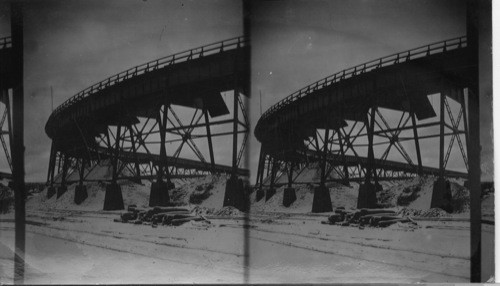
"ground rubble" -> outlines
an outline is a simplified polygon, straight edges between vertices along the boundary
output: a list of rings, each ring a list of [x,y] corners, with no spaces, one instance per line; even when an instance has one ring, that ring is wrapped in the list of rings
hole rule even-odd
[[[210,220],[206,217],[237,217],[244,216],[244,213],[232,206],[227,206],[220,209],[209,208],[198,206],[178,206],[160,207],[140,208],[135,205],[129,205],[126,212],[121,214],[120,218],[112,220],[115,222],[128,223],[141,225],[151,225],[155,227],[159,225],[178,226],[188,222],[200,222],[206,224],[211,224]]]
[[[160,225],[178,226],[191,221],[201,221],[207,224],[211,223],[206,217],[201,214],[198,214],[188,207],[163,207],[143,208],[139,208],[134,205],[130,205],[127,210],[127,212],[121,214],[119,219],[114,219],[115,222],[128,223],[140,225],[142,224],[154,227]]]
[[[382,228],[390,226],[394,224],[407,224],[415,228],[419,227],[417,223],[410,217],[396,212],[396,211],[388,209],[367,209],[365,208],[357,210],[347,210],[342,207],[336,209],[334,214],[330,215],[326,221],[322,221],[322,224],[327,224],[345,226],[350,226],[362,228],[367,227],[378,227]]]
[[[398,211],[399,216],[400,215],[405,216],[410,217],[408,216],[417,217],[451,217],[451,214],[447,212],[440,208],[431,208],[427,210],[422,210],[407,208],[403,208]]]

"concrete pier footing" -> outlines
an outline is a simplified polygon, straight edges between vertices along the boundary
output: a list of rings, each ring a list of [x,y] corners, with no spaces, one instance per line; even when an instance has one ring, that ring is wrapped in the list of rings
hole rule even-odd
[[[377,206],[377,201],[376,192],[381,190],[382,187],[379,184],[378,186],[374,184],[368,183],[364,183],[366,184],[360,184],[359,187],[358,195],[357,206],[358,209],[365,208],[376,208]]]
[[[80,204],[88,197],[87,189],[86,185],[77,185],[75,188],[75,193],[74,200],[75,204],[79,205]]]
[[[62,185],[64,186],[59,186],[57,189],[57,198],[61,198],[59,197],[62,196],[67,190],[67,186],[66,186]]]
[[[313,213],[330,212],[333,211],[330,194],[329,189],[325,185],[321,185],[317,187],[316,187],[314,191],[313,203],[312,210]]]
[[[149,201],[149,205],[150,207],[157,206],[168,206],[170,202],[169,191],[170,190],[175,188],[175,185],[171,182],[165,182],[161,180],[160,181],[154,182],[151,184],[151,188]]]
[[[226,185],[224,199],[223,206],[232,206],[242,211],[246,211],[246,204],[245,191],[243,185],[243,180],[232,176],[227,180]]]
[[[256,192],[256,200],[257,202],[261,200],[265,195],[265,191],[262,189],[258,189]]]
[[[120,185],[116,183],[112,183],[108,185],[107,184],[106,189],[103,210],[122,210],[124,209],[124,205],[123,198]]]
[[[276,189],[275,188],[271,188],[266,190],[266,194],[265,198],[266,202],[272,197],[275,195],[276,191]]]
[[[49,186],[47,190],[47,199],[49,199],[56,194],[56,187],[52,186]]]
[[[296,193],[294,188],[286,188],[284,189],[283,198],[283,204],[285,207],[289,207],[296,199]]]
[[[434,182],[431,203],[431,208],[441,208],[448,212],[452,212],[453,208],[451,202],[452,199],[450,182],[443,178],[439,178]]]

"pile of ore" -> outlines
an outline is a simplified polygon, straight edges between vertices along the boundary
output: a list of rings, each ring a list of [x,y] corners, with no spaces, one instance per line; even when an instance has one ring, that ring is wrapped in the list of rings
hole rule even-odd
[[[178,207],[157,207],[145,209],[137,208],[137,205],[130,205],[128,208],[126,213],[121,214],[120,219],[113,219],[116,222],[151,225],[154,227],[159,224],[166,225],[178,226],[190,221],[209,221],[201,215],[193,214],[188,208]]]
[[[386,209],[368,209],[350,210],[346,210],[342,207],[335,209],[335,214],[329,216],[328,221],[321,222],[324,224],[330,224],[334,225],[364,227],[364,226],[379,227],[386,227],[396,223],[409,223],[417,226],[416,222],[409,217],[405,217],[398,215],[395,211]]]

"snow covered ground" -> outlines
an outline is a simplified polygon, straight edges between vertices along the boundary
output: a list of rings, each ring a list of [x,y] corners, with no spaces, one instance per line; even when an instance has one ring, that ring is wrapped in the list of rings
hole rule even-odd
[[[176,228],[153,228],[149,226],[138,226],[111,222],[117,214],[110,214],[87,212],[40,212],[28,214],[28,220],[42,225],[27,224],[26,267],[25,284],[66,283],[192,283],[238,283],[243,281],[243,262],[242,229],[228,228],[219,229],[215,227],[209,228],[192,224]],[[13,223],[2,222],[0,235],[3,245],[0,251],[4,272],[0,279],[0,283],[11,283],[13,276],[12,255],[14,247],[14,236]]]
[[[469,229],[467,223],[445,222],[421,222],[421,228],[414,231],[405,231],[397,228],[377,229],[362,229],[319,224],[325,217],[309,215],[254,215],[247,224],[243,219],[222,219],[210,218],[211,224],[193,223],[177,227],[156,227],[111,222],[117,213],[62,211],[29,212],[27,229],[26,283],[116,283],[120,282],[139,283],[238,283],[248,276],[247,282],[259,283],[270,282],[435,282],[467,282],[469,269]],[[0,254],[3,266],[2,284],[12,282],[12,258],[14,235],[13,222],[2,221],[0,238],[3,244]],[[248,231],[249,264],[246,268],[244,252],[245,231]]]
[[[297,190],[297,201],[288,208],[281,207],[282,189],[278,189],[276,195],[267,202],[256,202],[253,193],[251,211],[246,219],[238,212],[221,211],[227,176],[206,176],[208,177],[174,182],[177,188],[170,192],[170,197],[178,204],[205,211],[210,222],[191,222],[178,227],[166,226],[137,225],[113,222],[123,211],[103,212],[104,186],[97,183],[87,184],[89,196],[80,206],[73,203],[74,185],[69,186],[68,191],[59,198],[46,199],[46,190],[28,199],[27,210],[26,283],[239,283],[243,282],[260,283],[280,282],[284,283],[383,282],[399,283],[410,282],[469,282],[469,260],[470,230],[468,221],[418,221],[419,228],[411,229],[396,225],[384,229],[348,227],[320,224],[329,214],[310,214],[313,192],[306,184]],[[13,213],[0,215],[0,283],[12,283],[13,275],[14,228]],[[146,181],[141,185],[121,181],[125,206],[132,204],[144,207],[148,204],[150,184]],[[355,208],[358,184],[352,183],[351,188],[331,183],[330,188],[333,205]],[[401,183],[386,183],[385,187],[394,187],[386,195],[386,202],[397,201],[397,197],[405,188],[422,182],[406,182],[404,187]],[[190,204],[190,197],[201,190],[208,190],[211,194],[198,205]],[[418,198],[407,206],[414,208],[425,204],[427,188],[422,186]],[[461,218],[466,211],[452,216]],[[248,251],[245,257],[245,242]]]

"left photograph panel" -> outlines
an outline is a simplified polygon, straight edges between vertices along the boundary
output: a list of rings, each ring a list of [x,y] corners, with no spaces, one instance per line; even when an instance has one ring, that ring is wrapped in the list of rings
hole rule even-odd
[[[242,283],[245,276],[245,228],[249,171],[245,159],[249,127],[248,114],[250,43],[243,30],[243,4],[239,1],[116,1],[27,1],[18,6],[21,16],[22,54],[21,109],[16,104],[15,78],[19,71],[14,67],[16,50],[15,24],[11,2],[0,2],[0,137],[3,150],[0,154],[0,283],[56,284],[124,283]],[[14,144],[24,139],[24,152]]]

